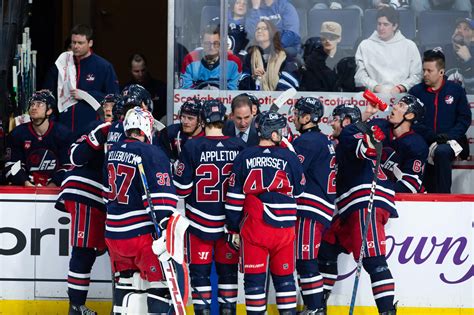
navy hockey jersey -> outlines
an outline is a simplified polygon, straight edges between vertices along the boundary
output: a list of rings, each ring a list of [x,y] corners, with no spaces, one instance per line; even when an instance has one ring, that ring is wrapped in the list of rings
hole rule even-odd
[[[314,128],[317,130],[307,130],[294,140],[293,145],[303,166],[306,182],[305,191],[297,201],[298,205],[298,216],[316,220],[328,227],[332,219],[335,207],[334,202],[336,191],[336,175],[335,166],[336,162],[335,151],[332,141],[325,135],[320,132],[318,128]]]
[[[138,160],[141,156],[148,183],[154,210],[159,220],[171,215],[176,208],[177,199],[175,188],[172,182],[172,177],[169,160],[160,148],[135,140],[127,139],[113,145],[107,155],[104,167],[104,177],[108,182],[105,193],[107,213],[105,237],[115,239],[126,239],[154,232],[154,227],[147,211],[148,204],[141,180],[138,168]]]
[[[40,137],[34,130],[31,122],[22,124],[12,130],[8,137],[8,146],[10,150],[10,155],[5,165],[6,171],[6,178],[15,185],[23,185],[28,180],[37,185],[40,184],[44,186],[51,182],[60,187],[66,170],[69,166],[67,154],[71,140],[71,133],[67,128],[56,122],[50,121],[48,130]],[[21,168],[16,174],[12,174],[12,167],[17,161],[21,161]]]
[[[336,161],[337,165],[336,188],[336,201],[337,213],[344,216],[354,211],[367,207],[370,194],[371,185],[373,178],[376,159],[376,155],[375,150],[368,147],[363,140],[364,136],[354,124],[344,127],[338,138],[339,142],[336,148]],[[394,201],[394,184],[383,171],[379,166],[378,174],[378,178],[374,203],[374,207],[383,208],[390,212],[392,217],[398,217]]]
[[[58,201],[71,200],[105,211],[105,204],[103,198],[103,168],[105,156],[103,146],[97,148],[87,141],[87,134],[98,126],[104,122],[98,121],[93,121],[85,130],[86,134],[78,138],[71,146],[69,153],[70,162],[74,167],[67,172],[64,181],[62,182],[60,195],[58,197]]]
[[[186,142],[175,169],[175,175],[174,180],[178,195],[185,198],[186,217],[190,220],[189,231],[202,239],[215,240],[224,235],[225,213],[225,200],[229,177],[231,173],[234,159],[247,145],[239,138],[223,136],[204,136]]]
[[[108,152],[112,146],[114,144],[121,141],[124,141],[126,138],[123,126],[123,122],[122,120],[118,120],[118,121],[113,122],[109,128],[107,136],[106,146],[105,151]]]
[[[169,126],[160,132],[159,137],[159,144],[167,155],[173,161],[177,160],[184,145],[188,139],[201,137],[204,136],[204,131],[193,137],[190,137],[182,131],[181,123],[177,123]]]
[[[229,183],[225,208],[226,212],[226,223],[229,230],[238,231],[246,194],[256,195],[263,202],[263,220],[270,225],[277,227],[289,227],[294,226],[297,212],[296,198],[300,197],[304,190],[305,178],[303,171],[303,167],[295,153],[285,148],[274,146],[269,147],[255,146],[243,150],[235,159],[232,173]]]
[[[422,184],[425,164],[428,156],[429,148],[422,136],[416,133],[412,130],[397,138],[393,134],[392,126],[387,120],[381,119],[376,119],[372,122],[381,127],[388,136],[388,147],[384,147],[384,153],[382,156],[382,168],[392,172],[395,166],[401,171],[400,178],[396,178],[395,191],[405,193],[420,193],[424,192],[424,188]]]

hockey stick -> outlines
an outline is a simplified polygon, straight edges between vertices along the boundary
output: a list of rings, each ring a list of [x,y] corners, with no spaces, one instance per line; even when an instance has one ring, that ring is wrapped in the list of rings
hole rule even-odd
[[[187,297],[182,298],[178,285],[178,281],[176,275],[176,271],[172,263],[168,260],[162,260],[160,259],[169,289],[175,312],[179,315],[186,315],[185,302]],[[153,205],[149,188],[141,157],[138,157],[137,164],[140,175],[141,181],[146,195],[148,206],[148,212],[152,220],[154,226],[158,237],[162,234],[160,229],[156,215],[153,209]]]
[[[361,248],[360,251],[359,259],[357,263],[356,273],[352,293],[351,302],[349,311],[349,315],[353,315],[358,287],[362,268],[362,263],[364,255],[365,249],[365,245],[367,238],[368,231],[368,227],[372,214],[372,210],[374,202],[379,169],[381,161],[382,149],[382,143],[377,141],[373,138],[373,134],[371,130],[365,124],[361,123],[356,123],[357,128],[364,133],[368,134],[374,144],[376,151],[376,162],[373,176],[368,204],[367,209],[367,214],[364,220],[364,222]]]
[[[275,100],[272,104],[269,110],[269,111],[278,112],[278,111],[282,106],[284,104],[290,99],[294,97],[295,96],[297,92],[295,88],[291,88],[281,93]]]

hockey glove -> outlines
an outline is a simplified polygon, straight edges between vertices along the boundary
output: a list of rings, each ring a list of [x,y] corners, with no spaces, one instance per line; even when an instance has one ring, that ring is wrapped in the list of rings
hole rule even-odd
[[[95,149],[96,150],[100,149],[106,142],[107,140],[108,131],[111,124],[110,122],[106,122],[104,123],[99,125],[89,133],[87,137],[87,141],[91,147]]]
[[[437,134],[435,139],[438,145],[439,144],[443,144],[447,143],[447,142],[449,139],[448,135],[443,133],[444,134]]]
[[[375,125],[371,127],[372,135],[372,136],[367,135],[369,134],[365,134],[365,141],[370,149],[375,149],[375,143],[373,143],[373,141],[377,142],[381,142],[385,139],[385,135],[383,131],[376,125]]]
[[[234,232],[229,231],[226,235],[226,241],[230,248],[236,251],[239,251],[240,245],[240,235]]]

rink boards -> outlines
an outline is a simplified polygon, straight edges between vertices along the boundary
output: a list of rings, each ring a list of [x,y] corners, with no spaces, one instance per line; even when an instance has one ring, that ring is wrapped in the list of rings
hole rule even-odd
[[[395,294],[401,308],[401,314],[458,314],[474,314],[473,290],[474,286],[473,249],[474,195],[399,195],[396,203],[401,218],[390,220],[387,226],[387,244],[388,262],[396,282]],[[57,190],[45,189],[1,187],[0,195],[0,314],[59,314],[68,306],[65,301],[67,285],[65,281],[68,267],[69,241],[69,215],[55,210],[54,206]],[[98,258],[91,276],[92,280],[89,296],[95,306],[107,313],[109,309],[111,293],[109,258],[105,255]],[[347,313],[354,278],[355,262],[346,254],[340,257],[340,278],[329,301],[329,305],[335,305],[330,314]],[[368,276],[364,272],[356,304],[365,308],[360,308],[360,314],[375,314],[375,309]],[[242,283],[240,283],[238,304],[244,304]],[[270,291],[270,303],[274,303],[274,294]]]

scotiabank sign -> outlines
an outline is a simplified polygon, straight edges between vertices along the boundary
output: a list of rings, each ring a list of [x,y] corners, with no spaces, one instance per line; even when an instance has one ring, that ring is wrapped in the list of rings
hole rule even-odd
[[[420,307],[473,308],[472,289],[474,285],[473,252],[474,195],[403,195],[398,197],[397,206],[400,215],[399,219],[391,219],[387,225],[387,250],[388,262],[396,283],[395,295],[401,306]],[[0,298],[8,300],[21,300],[51,298],[65,298],[67,287],[65,280],[67,274],[69,258],[69,215],[55,210],[54,205],[57,191],[49,189],[40,189],[0,187],[0,289]],[[350,255],[340,255],[339,280],[329,301],[330,305],[345,305],[349,303],[354,278],[355,262]],[[99,257],[93,269],[89,298],[111,298],[110,269],[107,255]],[[356,305],[374,306],[369,277],[363,271]],[[244,303],[242,280],[239,287],[239,303]],[[274,303],[274,293],[270,292],[270,303]]]

